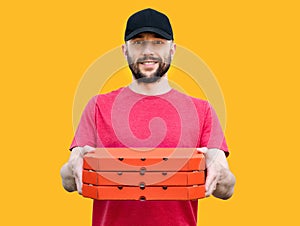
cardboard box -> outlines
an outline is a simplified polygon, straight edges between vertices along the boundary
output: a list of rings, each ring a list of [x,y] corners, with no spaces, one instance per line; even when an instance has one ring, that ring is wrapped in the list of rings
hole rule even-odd
[[[86,197],[99,200],[193,200],[203,198],[205,197],[205,185],[194,186],[180,187],[167,187],[155,186],[147,187],[147,186],[142,189],[140,187],[120,186],[91,186],[84,183],[82,190],[83,193]]]
[[[135,150],[127,148],[105,148],[99,149],[99,148],[94,151],[89,153],[84,156],[84,161],[83,165],[84,169],[92,170],[97,171],[140,171],[142,166],[146,171],[184,171],[205,170],[205,162],[204,155],[200,153],[195,149],[191,148],[157,148],[150,150],[142,150],[144,149]]]
[[[83,183],[96,185],[113,186],[123,185],[134,186],[138,186],[143,182],[146,186],[153,185],[159,185],[178,186],[199,185],[205,183],[205,175],[204,171],[180,172],[121,172],[123,171],[115,172],[99,172],[93,171],[83,170]]]
[[[82,195],[89,198],[103,200],[189,200],[203,198],[205,197],[205,162],[204,155],[195,149],[189,148],[156,148],[149,150],[144,149],[114,148],[99,148],[94,151],[89,153],[84,156],[83,169],[83,182]]]

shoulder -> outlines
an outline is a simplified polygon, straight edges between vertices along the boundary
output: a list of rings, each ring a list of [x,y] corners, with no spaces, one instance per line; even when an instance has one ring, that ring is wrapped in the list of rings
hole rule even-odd
[[[108,108],[114,101],[117,95],[122,91],[123,87],[116,90],[106,93],[102,94],[98,94],[89,99],[88,103],[86,104],[85,111],[89,111],[93,112],[98,109]]]
[[[190,95],[183,93],[180,91],[173,89],[173,94],[178,98],[188,99],[192,101],[197,108],[204,108],[206,109],[210,107],[210,105],[208,101],[203,99],[194,97]]]
[[[96,95],[92,97],[90,101],[92,101],[92,102],[97,104],[98,105],[102,103],[108,103],[112,101],[121,93],[124,88],[125,87],[122,87],[116,90],[114,90],[110,92]]]

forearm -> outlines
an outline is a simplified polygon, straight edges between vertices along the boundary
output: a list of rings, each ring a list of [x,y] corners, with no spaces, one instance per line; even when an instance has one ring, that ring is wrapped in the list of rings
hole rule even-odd
[[[233,175],[229,169],[224,169],[222,173],[223,174],[221,178],[219,180],[217,184],[216,188],[213,193],[213,197],[214,196],[218,198],[223,199],[225,200],[228,199],[232,196],[234,191],[234,187],[236,182],[235,176]]]

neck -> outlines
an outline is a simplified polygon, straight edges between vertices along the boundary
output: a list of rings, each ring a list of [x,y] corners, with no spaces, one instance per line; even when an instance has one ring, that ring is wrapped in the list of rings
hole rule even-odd
[[[135,92],[140,94],[153,96],[156,95],[160,95],[168,92],[172,89],[171,88],[168,81],[167,75],[164,75],[159,81],[152,83],[139,83],[134,79],[130,85],[129,86],[130,89]]]

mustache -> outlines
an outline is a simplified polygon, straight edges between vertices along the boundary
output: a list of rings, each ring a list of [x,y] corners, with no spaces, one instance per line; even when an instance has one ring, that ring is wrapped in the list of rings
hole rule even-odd
[[[146,61],[151,61],[162,62],[162,59],[157,57],[145,56],[146,57],[139,58],[137,61],[137,63],[142,63]]]

